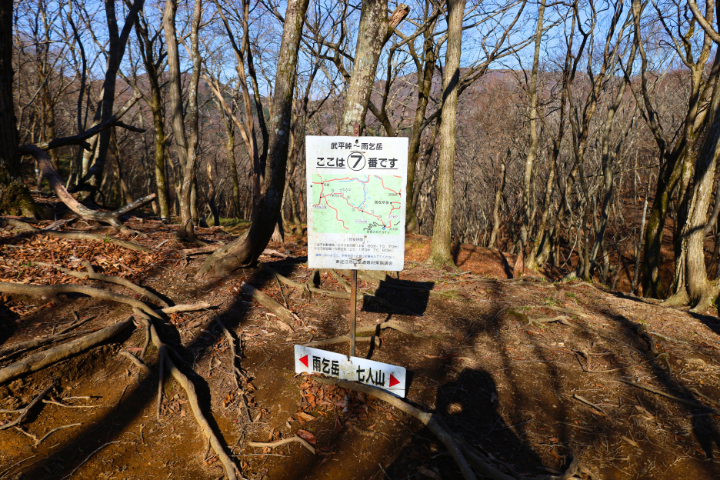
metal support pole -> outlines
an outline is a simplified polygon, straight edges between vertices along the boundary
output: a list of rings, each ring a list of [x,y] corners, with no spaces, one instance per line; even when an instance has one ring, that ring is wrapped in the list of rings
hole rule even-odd
[[[351,322],[350,337],[350,357],[355,356],[356,330],[356,318],[357,284],[357,270],[353,269],[351,272],[351,281],[350,304],[350,318]]]

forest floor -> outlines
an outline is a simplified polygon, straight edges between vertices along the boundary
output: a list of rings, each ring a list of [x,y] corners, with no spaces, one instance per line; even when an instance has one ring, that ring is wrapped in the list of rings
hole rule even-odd
[[[571,455],[580,459],[584,479],[720,479],[720,322],[715,314],[698,315],[588,283],[561,283],[533,277],[511,278],[514,259],[495,251],[460,244],[455,248],[459,271],[430,268],[423,263],[430,249],[427,237],[407,236],[405,269],[399,279],[431,287],[431,291],[379,288],[375,294],[386,302],[364,302],[357,315],[360,328],[394,320],[422,336],[383,329],[379,349],[359,342],[357,355],[405,367],[410,372],[406,399],[420,409],[440,415],[454,432],[485,451],[517,478],[564,471]],[[0,280],[29,284],[82,284],[129,295],[134,293],[118,285],[80,279],[29,262],[45,262],[80,271],[81,261],[90,261],[99,273],[127,278],[174,304],[209,302],[212,308],[166,316],[158,333],[175,352],[178,365],[194,384],[205,416],[247,479],[461,479],[457,465],[434,435],[417,420],[380,400],[334,386],[322,386],[294,373],[293,345],[343,334],[348,330],[349,301],[292,289],[261,269],[245,269],[218,281],[206,282],[193,279],[206,256],[182,257],[171,226],[135,218],[127,225],[145,235],[127,239],[150,248],[150,252],[133,251],[110,242],[50,237],[44,232],[23,233],[10,227],[0,230]],[[151,345],[144,359],[152,373],[144,374],[120,352],[139,354],[145,339],[144,328],[129,328],[102,344],[51,366],[0,385],[0,410],[21,410],[49,385],[55,388],[14,428],[1,429],[19,415],[0,413],[0,479],[212,479],[223,478],[224,469],[197,425],[183,388],[172,378],[165,379],[158,420],[158,350]],[[3,295],[0,304],[0,350],[29,339],[53,335],[80,319],[79,335],[125,320],[133,314],[130,306],[80,295],[45,298]],[[270,244],[273,254],[259,258],[286,277],[304,284],[312,275],[306,267],[306,238],[288,235],[284,244]],[[241,291],[246,282],[288,307],[297,317],[292,329]],[[216,317],[234,334],[239,356],[236,363],[248,377],[238,390],[233,381],[231,350]],[[273,449],[248,446],[249,441],[270,442],[298,434],[316,447],[315,456],[297,442]],[[200,239],[229,242],[233,237],[219,228],[199,229]],[[323,290],[345,291],[334,277],[325,272],[318,281]],[[0,360],[2,368],[24,357],[18,352]],[[322,348],[347,353],[346,342]],[[88,232],[107,234],[105,229],[85,225]],[[360,279],[360,290],[378,288]]]

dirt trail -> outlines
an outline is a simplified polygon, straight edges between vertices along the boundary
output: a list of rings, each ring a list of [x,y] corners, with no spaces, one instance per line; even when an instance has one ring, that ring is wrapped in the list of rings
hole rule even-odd
[[[394,319],[426,335],[426,339],[383,330],[381,347],[370,350],[367,342],[359,344],[359,355],[404,366],[411,372],[407,399],[422,410],[439,413],[451,429],[521,476],[564,471],[572,453],[586,469],[581,478],[719,479],[720,426],[717,415],[624,382],[642,386],[720,411],[720,323],[715,315],[700,316],[587,284],[551,283],[542,279],[507,279],[514,259],[479,247],[457,246],[457,259],[463,274],[423,266],[425,238],[410,236],[403,280],[433,284],[433,293],[386,288],[377,293],[392,305],[417,315],[396,314],[377,304],[365,304],[359,314],[360,327]],[[171,229],[157,222],[130,222],[131,227],[148,235],[133,240],[153,249],[153,254],[131,253],[111,244],[61,240],[44,249],[36,236],[24,237],[5,229],[0,235],[0,275],[4,281],[39,283],[83,283],[122,293],[122,287],[87,281],[22,264],[39,260],[79,270],[77,259],[88,260],[108,274],[126,276],[177,304],[204,301],[216,306],[210,310],[169,315],[159,333],[177,353],[177,365],[194,382],[202,408],[246,479],[302,479],[461,478],[457,466],[442,444],[420,423],[383,402],[341,388],[319,385],[293,372],[293,344],[335,336],[347,331],[348,302],[283,287],[263,270],[245,270],[216,282],[197,282],[192,278],[205,256],[186,260],[176,254]],[[78,409],[45,402],[31,410],[18,429],[0,430],[0,479],[220,478],[225,472],[195,422],[184,392],[171,378],[164,383],[161,420],[157,421],[157,350],[151,346],[145,359],[153,374],[143,374],[118,352],[138,353],[144,342],[144,328],[135,328],[113,338],[111,342],[0,387],[0,409],[20,409],[54,381],[52,399]],[[96,329],[124,320],[133,313],[128,306],[82,298],[37,299],[6,296],[0,304],[0,349],[28,339],[53,333],[79,318],[95,317],[79,328]],[[260,257],[283,275],[302,283],[311,273],[304,265],[305,241],[291,236],[286,243],[269,247],[291,257]],[[297,313],[300,320],[291,331],[239,290],[246,281]],[[227,341],[214,320],[216,315],[235,336],[241,357],[238,363],[250,379],[241,391],[234,387]],[[318,454],[314,455],[297,443],[274,449],[248,447],[247,441],[270,442],[297,434],[312,441]],[[202,229],[203,239],[228,241],[232,237],[213,229]],[[322,289],[344,291],[327,273],[319,279]],[[39,438],[56,427],[75,425],[55,432],[36,447],[29,434]],[[326,348],[346,353],[346,343]],[[0,414],[0,425],[17,416]],[[361,280],[361,290],[373,287]],[[3,366],[18,358],[2,359]]]

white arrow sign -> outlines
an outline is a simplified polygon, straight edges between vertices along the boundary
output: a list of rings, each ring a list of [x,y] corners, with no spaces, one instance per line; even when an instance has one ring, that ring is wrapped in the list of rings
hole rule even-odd
[[[405,397],[406,379],[406,369],[402,367],[356,357],[348,357],[342,354],[299,345],[295,345],[295,373],[317,373],[327,376],[360,383],[383,389],[403,398]]]

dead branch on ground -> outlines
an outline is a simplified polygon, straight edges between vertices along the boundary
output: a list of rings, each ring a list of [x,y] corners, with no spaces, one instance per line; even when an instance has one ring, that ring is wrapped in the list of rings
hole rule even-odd
[[[201,302],[196,304],[183,304],[165,308],[158,310],[166,314],[186,312],[208,309],[214,306],[206,302]]]
[[[31,401],[28,405],[23,408],[19,410],[11,411],[4,410],[0,410],[0,413],[20,413],[20,415],[14,420],[6,424],[0,426],[0,430],[4,430],[12,427],[20,425],[27,415],[32,408],[37,404],[54,388],[55,384],[53,383],[46,388]]]
[[[265,448],[266,447],[271,448],[275,448],[280,447],[286,445],[290,443],[298,443],[307,449],[313,454],[316,454],[315,448],[310,445],[307,441],[296,435],[273,442],[248,442],[247,445],[253,447]]]

